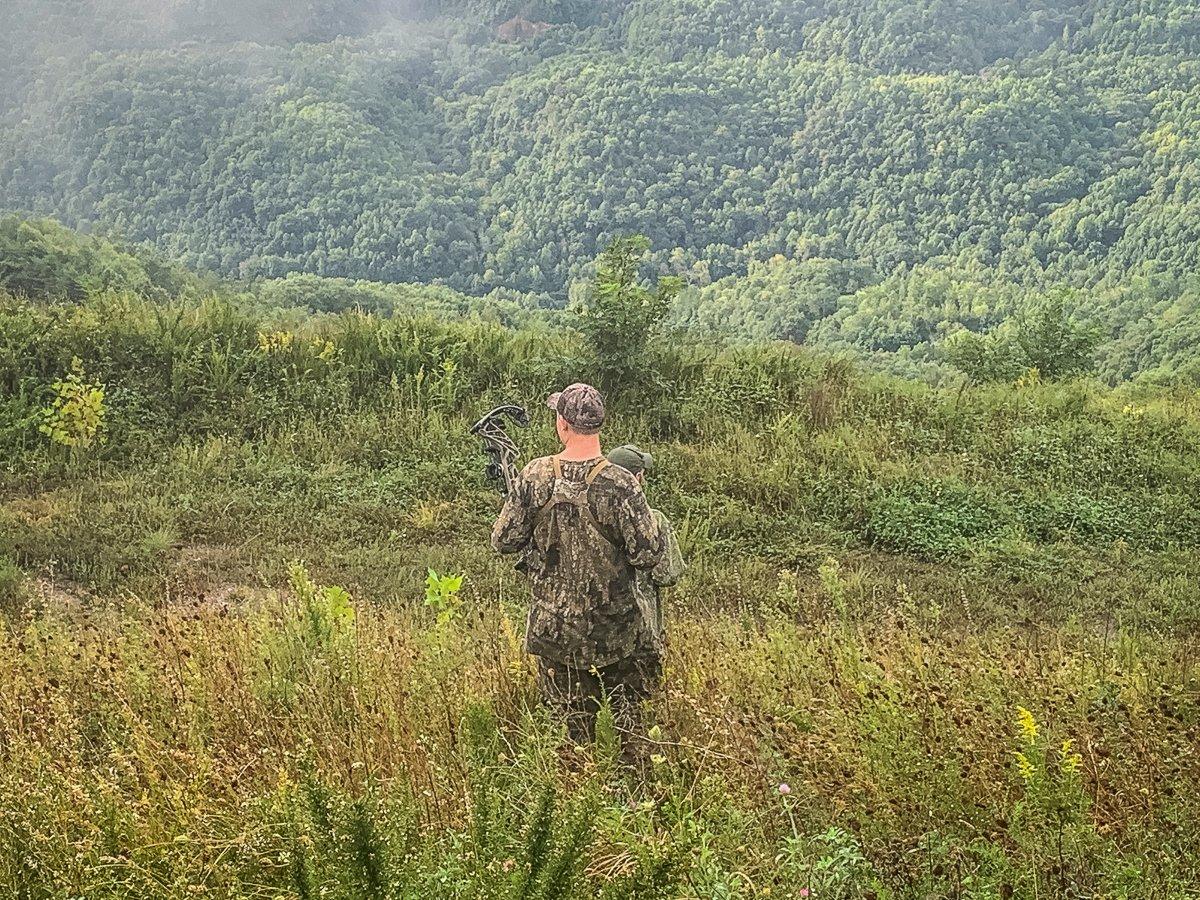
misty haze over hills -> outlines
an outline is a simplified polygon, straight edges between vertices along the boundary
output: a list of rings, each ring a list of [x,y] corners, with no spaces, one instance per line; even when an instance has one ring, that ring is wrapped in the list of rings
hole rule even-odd
[[[656,266],[689,281],[676,318],[695,329],[847,348],[894,369],[936,360],[938,343],[958,329],[986,330],[1004,323],[1027,296],[1064,283],[1080,290],[1077,310],[1105,333],[1104,375],[1113,379],[1176,366],[1192,352],[1199,331],[1194,273],[1200,261],[1200,12],[1185,0],[1079,2],[1075,0],[814,0],[629,0],[625,2],[143,2],[39,3],[17,0],[4,41],[0,206],[147,243],[189,265],[240,278],[322,277],[445,284],[474,296],[496,292],[561,306],[603,245],[619,233],[643,232],[652,240]],[[517,15],[530,29],[498,29]]]

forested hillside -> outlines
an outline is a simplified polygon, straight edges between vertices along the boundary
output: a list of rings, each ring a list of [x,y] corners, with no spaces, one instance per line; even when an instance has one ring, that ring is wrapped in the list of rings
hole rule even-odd
[[[689,281],[677,319],[699,329],[845,348],[902,372],[940,363],[942,341],[960,328],[987,332],[1054,285],[1075,286],[1074,313],[1101,333],[1099,373],[1113,381],[1149,371],[1173,378],[1195,353],[1200,248],[1200,12],[1190,0],[812,0],[629,0],[625,2],[371,2],[310,4],[96,0],[83,4],[18,2],[3,54],[9,86],[0,95],[0,205],[111,231],[196,267],[256,280],[297,273],[388,282],[439,282],[477,297],[502,288],[560,306],[613,235],[638,231],[650,237],[658,266]]]

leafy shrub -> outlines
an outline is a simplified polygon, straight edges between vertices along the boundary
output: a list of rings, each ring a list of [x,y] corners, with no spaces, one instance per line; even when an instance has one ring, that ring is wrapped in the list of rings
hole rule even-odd
[[[78,357],[72,360],[71,372],[51,385],[55,397],[50,405],[43,410],[40,429],[53,443],[80,452],[88,451],[93,445],[106,441],[105,422],[107,409],[105,402],[105,389],[102,384],[89,380]]]
[[[461,610],[462,600],[459,594],[464,579],[462,575],[440,575],[432,569],[428,569],[426,581],[425,605],[436,613],[438,624],[444,626],[457,618]]]
[[[1019,347],[1011,335],[999,332],[984,335],[960,329],[943,343],[941,349],[947,361],[974,382],[1015,382],[1027,368]]]
[[[1015,339],[1022,351],[1026,362],[1045,379],[1056,380],[1093,371],[1095,367],[1094,353],[1099,340],[1099,332],[1093,327],[1079,323],[1071,308],[1077,304],[1071,290],[1059,288],[1042,297],[1031,302],[1016,317]]]
[[[1057,289],[1043,296],[1031,299],[1013,319],[991,333],[981,335],[965,331],[958,332],[944,343],[943,352],[950,363],[976,382],[1015,381],[1026,373],[1035,372],[1042,379],[1057,380],[1091,372],[1095,367],[1095,353],[1100,337],[1095,327],[1078,322],[1070,308],[1075,302],[1072,293],[1065,289]]]
[[[314,582],[303,565],[294,562],[289,568],[289,582],[295,602],[284,607],[279,618],[266,624],[261,638],[263,670],[258,687],[264,696],[282,704],[291,704],[304,690],[337,684],[344,681],[354,656],[354,626],[355,612],[349,593],[341,587],[320,585]]]
[[[1119,540],[1135,545],[1152,540],[1159,523],[1139,522],[1137,511],[1129,507],[1127,499],[1113,496],[1096,496],[1078,491],[1062,493],[1051,491],[1034,493],[1023,498],[1020,511],[1026,529],[1031,536],[1046,542],[1069,541],[1087,544],[1109,544]]]
[[[616,239],[601,256],[595,281],[584,302],[576,308],[576,326],[584,339],[584,350],[595,373],[594,380],[603,391],[613,394],[634,392],[653,384],[654,368],[648,354],[651,343],[658,333],[682,284],[678,278],[661,277],[653,290],[639,283],[639,269],[651,242],[639,235]]]
[[[1010,508],[989,492],[949,479],[938,481],[913,479],[887,486],[869,505],[866,527],[868,540],[878,546],[926,559],[941,560],[963,555],[971,548],[1000,538],[1012,531],[1013,514]]]
[[[11,215],[0,218],[0,289],[36,297],[77,300],[102,291],[132,291],[147,297],[165,298],[197,284],[199,280],[180,267],[166,264],[143,253],[127,252],[102,239],[81,234],[49,219],[26,219]]]
[[[878,884],[870,863],[863,854],[860,845],[853,835],[838,827],[831,827],[823,832],[813,835],[802,835],[795,833],[788,837],[777,859],[788,880],[798,886],[796,897],[831,898],[835,900],[849,900],[865,896]]]

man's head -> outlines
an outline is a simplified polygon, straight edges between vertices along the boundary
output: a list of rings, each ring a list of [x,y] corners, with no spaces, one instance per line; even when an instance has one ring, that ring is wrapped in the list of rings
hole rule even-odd
[[[565,444],[572,434],[577,435],[593,436],[599,433],[605,421],[605,409],[603,399],[599,391],[590,385],[579,383],[574,383],[562,391],[550,395],[547,400],[547,405],[556,412],[556,426],[560,440]]]
[[[610,462],[625,469],[642,481],[644,481],[647,473],[652,470],[654,462],[651,454],[632,444],[627,444],[619,447],[609,452],[607,457]]]

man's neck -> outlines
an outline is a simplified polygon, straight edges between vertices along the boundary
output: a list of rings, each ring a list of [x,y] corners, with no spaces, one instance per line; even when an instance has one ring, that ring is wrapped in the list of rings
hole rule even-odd
[[[564,461],[585,461],[595,459],[602,456],[601,444],[599,435],[572,435],[565,445],[563,451],[559,454],[559,458]]]

